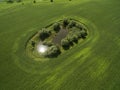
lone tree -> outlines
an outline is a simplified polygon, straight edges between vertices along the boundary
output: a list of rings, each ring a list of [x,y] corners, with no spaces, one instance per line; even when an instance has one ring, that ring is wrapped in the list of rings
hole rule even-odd
[[[33,3],[36,3],[36,0],[34,0]]]
[[[50,0],[50,2],[53,2],[53,0]]]

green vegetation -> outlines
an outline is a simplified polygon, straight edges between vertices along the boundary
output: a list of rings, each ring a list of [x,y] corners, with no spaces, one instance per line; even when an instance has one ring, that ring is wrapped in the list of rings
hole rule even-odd
[[[41,30],[40,29],[39,36],[40,40],[42,40],[42,41],[49,37],[51,33],[51,31],[44,28]]]
[[[75,25],[79,25],[80,27],[80,22],[78,22],[72,19],[66,18],[64,19],[59,21],[53,24],[51,24],[47,26],[46,27],[48,28],[44,28],[37,33],[33,35],[33,37],[27,42],[28,46],[27,44],[26,48],[29,53],[31,52],[31,53],[39,51],[37,47],[41,44],[45,45],[50,49],[44,54],[40,54],[36,57],[43,55],[41,56],[48,57],[56,57],[60,54],[62,50],[59,48],[63,47],[64,50],[66,50],[70,49],[71,45],[72,47],[74,42],[77,44],[79,40],[79,39],[83,39],[86,38],[87,34],[87,29],[86,31],[85,26],[81,25],[82,29],[82,30],[78,27]],[[55,38],[56,42],[61,42],[59,43],[55,43],[54,40]],[[64,36],[64,34],[66,31],[67,33]],[[44,52],[43,50],[42,53]],[[34,51],[33,49],[34,47]],[[33,43],[30,43],[31,42]],[[36,45],[37,44],[39,45]],[[41,49],[40,50],[41,52]]]
[[[37,0],[36,4],[33,3],[33,0],[23,0],[24,5],[15,2],[11,4],[4,2],[0,2],[0,90],[120,90],[120,54],[120,0],[71,0],[73,1],[65,0],[56,0],[52,3],[48,0]],[[84,41],[84,39],[79,42],[74,46],[68,50],[64,51],[56,58],[38,58],[40,57],[35,58],[32,53],[27,53],[32,57],[28,57],[25,52],[27,52],[25,48],[26,44],[30,38],[42,28],[65,17],[71,17],[80,22],[84,24],[88,29],[88,36]],[[81,25],[78,26],[82,31]],[[37,52],[32,52],[35,53]]]
[[[60,32],[58,31],[62,28],[60,28],[60,24],[59,23],[55,23],[53,27],[53,28],[55,32]]]
[[[53,57],[51,58],[56,57],[61,53],[61,52],[59,48],[60,47],[58,47],[54,45],[50,46],[48,50],[47,51],[46,53],[45,51],[45,57]]]
[[[7,0],[7,3],[13,3],[15,1],[13,0]]]

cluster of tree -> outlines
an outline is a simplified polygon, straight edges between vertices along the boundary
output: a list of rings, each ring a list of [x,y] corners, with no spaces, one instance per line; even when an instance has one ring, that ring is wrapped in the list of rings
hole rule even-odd
[[[67,38],[62,39],[61,42],[61,46],[66,50],[70,48],[72,45],[73,47],[73,43],[78,43],[78,41],[80,38],[84,38],[82,39],[86,38],[87,34],[87,31],[85,29],[81,30],[78,28],[74,28],[76,27],[72,28],[71,29],[71,30],[67,36],[65,37]]]
[[[60,25],[60,23],[55,23],[53,26],[53,28],[55,32],[59,32],[61,28]]]
[[[51,31],[46,29],[47,28],[42,28],[44,29],[40,30],[39,35],[40,40],[42,40],[42,41],[49,37],[51,35]]]
[[[13,3],[14,1],[18,2],[22,2],[22,0],[6,0],[7,3]]]
[[[13,3],[15,1],[13,0],[5,0],[9,3]],[[15,0],[18,2],[22,2],[22,0]],[[33,0],[33,3],[36,3],[36,0]],[[54,0],[50,0],[50,2],[54,2]],[[71,1],[73,0],[68,0]]]
[[[76,27],[80,27],[80,25],[76,23],[77,22],[69,18],[65,18],[63,21],[63,27],[68,27],[69,28]]]
[[[68,49],[72,46],[73,46],[73,43],[78,43],[78,39],[77,35],[72,35],[74,36],[68,35],[67,37],[61,40],[61,44],[63,48],[63,49],[67,50]]]
[[[46,57],[50,57],[53,58],[58,56],[61,52],[58,46],[54,45],[52,45],[52,47],[51,45],[47,51],[44,56]]]

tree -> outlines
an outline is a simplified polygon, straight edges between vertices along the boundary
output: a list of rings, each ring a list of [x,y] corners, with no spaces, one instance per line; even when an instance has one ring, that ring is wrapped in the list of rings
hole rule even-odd
[[[50,2],[53,2],[53,0],[50,0]]]
[[[46,57],[57,57],[61,52],[59,48],[60,47],[58,47],[55,45],[54,45],[50,47],[49,48],[45,54]]]
[[[34,0],[33,3],[36,3],[36,0]]]
[[[72,37],[72,41],[76,43],[78,43],[78,37],[75,33]]]
[[[70,45],[69,41],[65,38],[66,39],[62,39],[61,42],[62,47],[66,50],[69,49]]]
[[[79,38],[83,37],[81,36],[81,32],[79,30],[76,34],[78,38]]]
[[[83,39],[86,38],[87,34],[88,33],[84,30],[81,31],[81,36]]]
[[[68,27],[71,28],[76,26],[76,22],[72,20],[69,24]]]
[[[13,0],[7,0],[7,3],[13,3],[15,1]]]
[[[46,39],[46,38],[50,36],[51,32],[48,30],[44,28],[45,29],[43,29],[39,32],[39,36],[42,41]]]
[[[59,32],[59,31],[61,28],[60,29],[60,24],[59,23],[55,23],[53,27],[54,31]]]
[[[79,24],[78,24],[75,26],[81,30],[84,28]]]
[[[63,26],[66,27],[69,23],[69,21],[66,17],[63,21]]]
[[[73,43],[71,35],[68,34],[67,37],[66,37],[69,42],[70,46],[73,46]]]
[[[17,2],[22,2],[22,0],[17,0]]]
[[[35,47],[35,43],[36,42],[32,41],[31,42],[32,47]]]

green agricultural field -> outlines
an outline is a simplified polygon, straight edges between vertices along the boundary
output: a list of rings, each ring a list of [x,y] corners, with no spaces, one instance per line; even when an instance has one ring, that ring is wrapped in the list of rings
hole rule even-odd
[[[11,4],[4,2],[0,2],[0,90],[120,90],[120,0],[71,0],[73,1],[65,0],[56,0],[52,3],[48,0],[36,0],[37,2],[35,5],[32,0],[24,0],[20,3],[15,2]],[[38,58],[34,59],[27,56],[25,49],[26,44],[29,39],[34,33],[38,31],[42,28],[64,17],[71,17],[79,20],[87,26],[89,33],[86,39],[79,43],[69,50],[65,51],[56,58]]]

